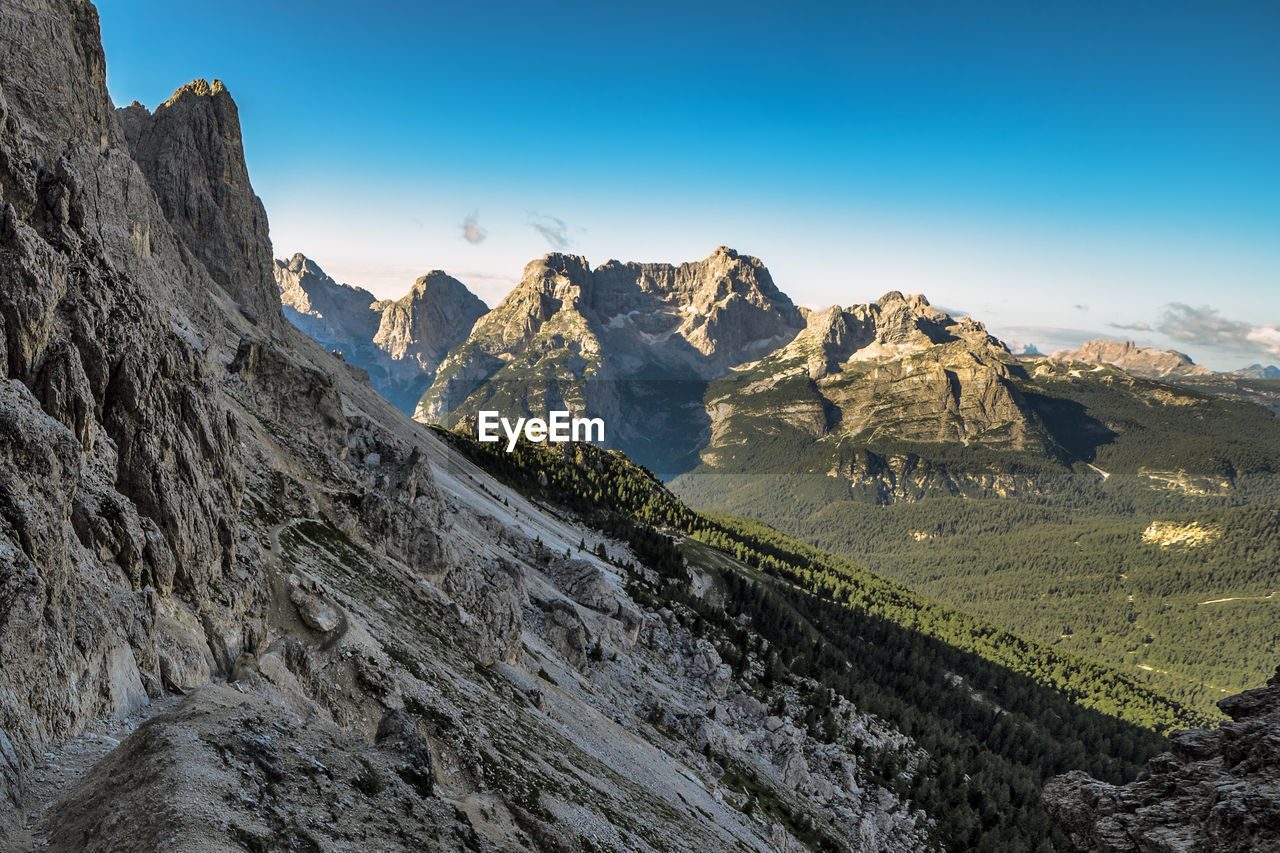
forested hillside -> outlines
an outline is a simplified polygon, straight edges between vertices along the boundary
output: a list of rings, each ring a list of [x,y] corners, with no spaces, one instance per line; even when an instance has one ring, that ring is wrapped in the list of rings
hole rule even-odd
[[[1128,376],[1119,370],[1043,362],[1029,369],[1016,385],[1052,443],[1046,454],[944,443],[878,441],[863,445],[845,435],[816,440],[778,420],[753,423],[754,438],[672,484],[691,505],[761,519],[809,543],[861,562],[929,597],[966,609],[1023,635],[1107,663],[1208,714],[1217,699],[1261,682],[1271,670],[1280,648],[1275,606],[1280,578],[1280,420],[1261,406]],[[884,501],[884,471],[897,477],[893,500]]]
[[[906,795],[938,820],[939,840],[955,850],[1049,850],[1057,838],[1039,802],[1040,787],[1047,777],[1077,767],[1107,778],[1123,777],[1163,746],[1161,734],[1205,719],[1112,669],[1019,637],[982,619],[933,602],[856,565],[797,542],[757,522],[694,513],[648,473],[619,454],[579,444],[558,452],[523,444],[509,455],[455,433],[442,433],[476,462],[531,496],[574,512],[590,523],[628,541],[660,574],[630,573],[632,595],[664,601],[715,641],[722,658],[765,688],[785,680],[808,686],[809,724],[819,734],[825,728],[823,696],[841,695],[899,727],[929,753],[924,769],[910,755],[889,753],[865,756],[883,782]]]

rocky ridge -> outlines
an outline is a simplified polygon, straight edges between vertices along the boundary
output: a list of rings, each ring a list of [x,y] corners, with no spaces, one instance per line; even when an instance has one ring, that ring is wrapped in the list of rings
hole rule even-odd
[[[516,288],[475,326],[469,339],[449,353],[414,415],[422,421],[454,423],[485,408],[517,414],[545,414],[546,410],[566,407],[604,418],[614,428],[607,442],[663,472],[687,466],[703,426],[700,398],[706,382],[791,340],[804,327],[801,313],[776,286],[761,262],[722,246],[704,261],[679,265],[608,262],[592,270],[585,258],[554,253],[529,264]]]
[[[1264,687],[1223,699],[1218,705],[1231,720],[1214,729],[1180,731],[1170,737],[1172,750],[1152,760],[1146,773],[1127,785],[1108,785],[1077,771],[1050,781],[1043,792],[1046,805],[1078,850],[1094,853],[1141,853],[1145,851],[1260,851],[1280,849],[1280,671]]]
[[[288,260],[274,260],[274,274],[286,318],[328,349],[341,352],[346,361],[369,372],[374,387],[403,411],[411,413],[449,350],[466,339],[475,321],[487,312],[486,305],[459,281],[436,269],[418,278],[408,293],[399,300],[379,300],[366,290],[334,281],[313,261],[298,252]]]
[[[878,502],[911,499],[932,489],[955,494],[968,487],[949,472],[927,466],[909,451],[885,450],[904,443],[955,444],[1005,450],[1045,450],[1051,445],[1015,383],[1021,370],[1005,346],[970,317],[955,319],[932,307],[924,297],[891,292],[873,303],[810,313],[806,328],[786,346],[710,384],[704,398],[710,423],[709,438],[700,454],[702,466],[676,482],[678,486],[701,496],[707,486],[716,491],[738,478],[808,472],[846,483],[848,488],[866,491]],[[755,452],[761,435],[772,437],[776,471]],[[1017,488],[1022,484],[980,474],[978,487],[996,490]]]
[[[1194,363],[1189,356],[1179,352],[1139,346],[1129,341],[1124,342],[1102,339],[1094,339],[1083,344],[1076,351],[1059,351],[1050,356],[1052,360],[1068,362],[1082,362],[1087,364],[1115,366],[1135,376],[1153,379],[1162,379],[1213,376],[1212,370]]]
[[[1264,366],[1258,363],[1246,367],[1232,372],[1229,375],[1242,378],[1255,379],[1280,379],[1280,368],[1273,364]]]
[[[379,850],[795,849],[791,826],[808,826],[847,850],[917,850],[929,846],[928,819],[870,782],[851,744],[912,754],[912,744],[881,722],[842,705],[832,743],[817,743],[803,727],[803,685],[785,685],[788,712],[777,717],[675,613],[631,600],[614,563],[586,551],[562,564],[579,542],[637,564],[627,547],[535,505],[481,473],[377,395],[366,378],[284,321],[272,280],[266,220],[247,180],[234,101],[222,86],[196,81],[153,112],[111,106],[95,8],[77,0],[15,0],[0,6],[0,334],[0,831],[6,850]],[[752,775],[792,823],[752,815],[727,780],[729,767]]]

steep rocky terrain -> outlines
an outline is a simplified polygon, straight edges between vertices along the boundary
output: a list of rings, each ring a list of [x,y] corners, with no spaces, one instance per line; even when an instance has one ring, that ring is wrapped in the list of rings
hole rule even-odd
[[[899,779],[924,766],[906,737],[846,703],[834,705],[821,743],[803,722],[810,709],[804,683],[781,683],[764,694],[721,660],[723,641],[649,593],[636,599],[648,569],[628,547],[536,505],[486,476],[373,392],[365,372],[344,363],[285,322],[272,279],[266,220],[247,180],[234,101],[221,85],[195,81],[154,111],[110,104],[95,8],[79,0],[13,0],[0,5],[0,409],[0,845],[9,850],[792,850],[805,841],[843,850],[918,850],[930,847],[929,818],[868,778],[862,755],[879,747],[908,757]],[[757,329],[751,318],[772,308],[737,308],[735,258],[723,257],[717,300],[745,337],[729,352],[691,327],[681,333],[707,364],[733,361],[762,333],[784,334],[791,309]],[[671,271],[664,287],[699,276]],[[624,563],[640,578],[623,583]]]
[[[1067,833],[1076,849],[1093,853],[1143,853],[1147,851],[1267,851],[1280,849],[1280,670],[1264,687],[1224,699],[1218,704],[1231,721],[1213,730],[1184,730],[1171,737],[1172,751],[1152,760],[1147,771],[1128,785],[1107,785],[1077,771],[1051,781],[1045,791],[1045,804]]]
[[[1076,351],[1063,351],[1052,354],[1051,358],[1058,361],[1115,366],[1135,376],[1152,379],[1163,379],[1214,375],[1210,369],[1196,364],[1185,354],[1171,350],[1137,346],[1133,342],[1095,339],[1082,344]]]
[[[593,270],[583,257],[554,254],[528,264],[517,287],[476,325],[468,341],[448,354],[414,416],[426,422],[456,423],[483,409],[497,409],[512,417],[566,407],[606,419],[606,442],[661,472],[677,472],[689,467],[708,423],[700,401],[706,382],[791,340],[804,324],[799,310],[777,288],[762,263],[722,246],[704,261],[678,265],[609,262]]]
[[[450,349],[465,341],[476,320],[488,311],[484,303],[457,280],[436,269],[420,277],[406,295],[398,300],[378,300],[364,289],[336,282],[311,260],[299,253],[287,260],[274,261],[275,278],[286,318],[328,349],[340,352],[345,360],[368,371],[374,387],[400,409],[412,414],[419,398],[430,385],[438,366]]]
[[[380,314],[372,307],[379,301],[370,291],[334,281],[316,262],[299,253],[286,260],[276,258],[273,263],[274,275],[285,317],[330,351],[339,350],[348,362],[369,369],[362,361],[372,361],[373,355],[367,352],[380,324]]]
[[[968,446],[1043,453],[1053,444],[1016,385],[1017,363],[1005,347],[972,318],[954,319],[930,306],[926,298],[891,292],[876,302],[810,314],[806,328],[786,346],[710,385],[704,400],[711,419],[710,439],[701,453],[702,466],[678,482],[690,491],[723,475],[816,472],[887,501],[910,499],[930,490],[956,491],[956,473],[921,463],[915,454],[887,449],[896,443]],[[996,482],[997,473],[981,472],[975,475],[984,488],[1015,488],[1014,481]],[[764,439],[773,449],[760,454]]]

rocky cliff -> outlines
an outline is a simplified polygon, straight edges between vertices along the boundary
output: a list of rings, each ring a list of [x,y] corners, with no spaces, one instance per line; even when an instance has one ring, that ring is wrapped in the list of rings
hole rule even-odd
[[[1280,849],[1280,671],[1265,686],[1220,701],[1219,706],[1232,720],[1215,729],[1178,731],[1171,738],[1172,751],[1152,760],[1146,773],[1128,785],[1107,785],[1077,771],[1053,780],[1045,787],[1045,803],[1078,850],[1093,853],[1144,853],[1148,851],[1267,851]]]
[[[282,312],[269,287],[270,247],[267,218],[263,206],[250,187],[237,108],[221,81],[197,80],[180,88],[152,113],[136,102],[118,111],[118,125],[127,142],[130,153],[143,172],[182,247],[189,249],[214,280],[257,320],[270,326],[279,320]],[[147,234],[138,235],[145,253]]]
[[[711,383],[703,399],[710,425],[699,468],[676,482],[693,500],[716,506],[725,485],[740,478],[758,478],[762,490],[772,476],[819,476],[830,484],[839,483],[844,496],[863,491],[876,503],[912,499],[934,492],[952,494],[971,489],[989,491],[1022,487],[1025,483],[988,472],[961,476],[921,461],[911,446],[957,446],[1043,453],[1051,444],[1015,382],[1020,369],[1004,345],[971,318],[954,319],[932,307],[924,297],[891,292],[872,303],[809,313],[806,328],[784,347]]]
[[[609,262],[593,270],[583,257],[553,254],[527,265],[518,287],[476,325],[469,339],[447,356],[414,415],[424,421],[454,422],[487,407],[514,414],[544,414],[549,409],[567,407],[603,417],[609,426],[607,441],[658,471],[677,471],[689,466],[705,424],[700,402],[705,382],[790,341],[804,325],[799,309],[777,288],[761,261],[722,247],[703,261],[678,265]]]
[[[488,311],[484,303],[457,280],[436,269],[418,279],[408,293],[399,300],[379,300],[364,289],[336,282],[313,261],[299,253],[288,260],[274,261],[275,278],[287,319],[329,350],[340,352],[345,360],[367,371],[375,388],[403,411],[412,412],[448,351],[465,340],[476,320]]]
[[[276,259],[273,263],[274,276],[285,315],[289,320],[327,349],[341,351],[346,360],[355,364],[361,348],[367,348],[378,330],[381,315],[374,307],[379,300],[367,290],[334,281],[316,262],[297,252],[290,259]]]
[[[1102,339],[1095,339],[1085,343],[1075,351],[1060,351],[1051,356],[1052,360],[1114,366],[1136,376],[1154,379],[1212,376],[1214,371],[1194,363],[1189,356],[1179,352],[1139,346],[1133,343]]]
[[[487,307],[458,280],[439,270],[433,270],[417,279],[408,294],[399,300],[380,303],[382,314],[372,342],[392,361],[392,382],[418,390],[413,400],[400,407],[412,412],[418,398],[426,389],[437,368],[451,349],[466,340],[475,322],[487,312]]]
[[[858,751],[879,745],[911,755],[913,744],[878,720],[841,705],[828,742],[816,742],[802,723],[808,708],[797,684],[762,699],[719,658],[716,642],[691,630],[688,615],[631,598],[619,565],[645,566],[629,547],[534,505],[475,469],[375,393],[365,377],[282,320],[262,209],[246,178],[235,106],[224,87],[194,82],[156,110],[112,108],[94,7],[80,0],[12,0],[0,6],[0,381],[0,843],[7,850],[549,850],[795,850],[802,829],[843,850],[917,850],[929,845],[928,818],[868,781]],[[732,787],[745,773],[752,779],[752,799]],[[767,794],[772,810],[757,815],[748,806]],[[766,723],[765,700],[788,710]]]

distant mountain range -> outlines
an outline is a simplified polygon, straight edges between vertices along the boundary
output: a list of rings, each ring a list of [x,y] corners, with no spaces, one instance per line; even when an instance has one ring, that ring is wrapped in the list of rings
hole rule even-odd
[[[1261,379],[1280,379],[1280,367],[1273,365],[1264,366],[1256,363],[1248,367],[1233,372],[1229,375],[1237,376],[1242,378]]]
[[[381,346],[389,306],[329,285],[332,304],[294,302],[305,323],[337,325],[324,341],[361,340],[348,359],[402,378],[397,403],[423,421],[464,429],[482,408],[521,417],[566,407],[606,419],[606,443],[659,474],[690,506],[757,518],[821,547],[860,560],[926,594],[1151,679],[1161,690],[1208,711],[1220,688],[1242,688],[1275,666],[1266,650],[1267,612],[1261,605],[1240,609],[1227,622],[1208,618],[1201,601],[1269,601],[1275,505],[1280,503],[1280,384],[1257,366],[1233,374],[1215,373],[1180,353],[1101,339],[1049,356],[1026,350],[1015,354],[973,317],[952,317],[922,297],[889,292],[873,302],[812,311],[794,305],[759,260],[722,247],[700,262],[677,265],[609,262],[593,269],[584,258],[554,253],[529,264],[513,292],[483,317],[474,305],[451,326],[423,327],[402,337],[403,352],[426,352],[417,362]],[[451,335],[427,342],[414,334]]]
[[[1098,381],[1112,368],[1130,378],[1159,380],[1280,410],[1280,389],[1263,384],[1280,370],[1257,365],[1229,374],[1214,373],[1181,353],[1101,339],[1047,357],[1033,351],[1015,355],[972,317],[953,318],[921,297],[890,292],[876,302],[816,312],[798,307],[776,286],[763,262],[722,246],[701,262],[679,264],[608,262],[593,269],[583,257],[553,253],[528,264],[518,285],[491,311],[458,280],[440,271],[428,272],[400,301],[378,300],[366,290],[337,283],[304,255],[276,261],[275,270],[286,317],[369,374],[376,389],[421,421],[456,426],[488,408],[519,417],[564,407],[605,418],[606,442],[668,479],[690,472],[756,470],[762,438],[790,448],[772,461],[792,460],[800,444],[827,461],[814,464],[867,490],[874,501],[967,490],[974,482],[1005,492],[1028,480],[983,470],[957,478],[929,463],[906,463],[872,449],[893,441],[1028,452],[1067,466],[1081,460],[1076,424],[1056,427],[1062,407],[1026,383],[1051,377],[1077,377],[1086,364]]]
[[[460,282],[437,269],[418,278],[408,293],[399,300],[379,300],[367,290],[336,282],[314,262],[300,253],[287,260],[276,259],[273,270],[286,318],[328,349],[341,353],[346,361],[368,371],[373,386],[400,409],[411,412],[449,350],[465,341],[473,323],[488,311],[486,305]]]
[[[1135,376],[1154,379],[1209,376],[1214,372],[1208,368],[1195,364],[1190,357],[1177,351],[1137,346],[1132,342],[1122,342],[1104,339],[1095,339],[1087,342],[1073,352],[1064,351],[1055,353],[1051,356],[1054,360],[1106,364],[1118,367]]]

